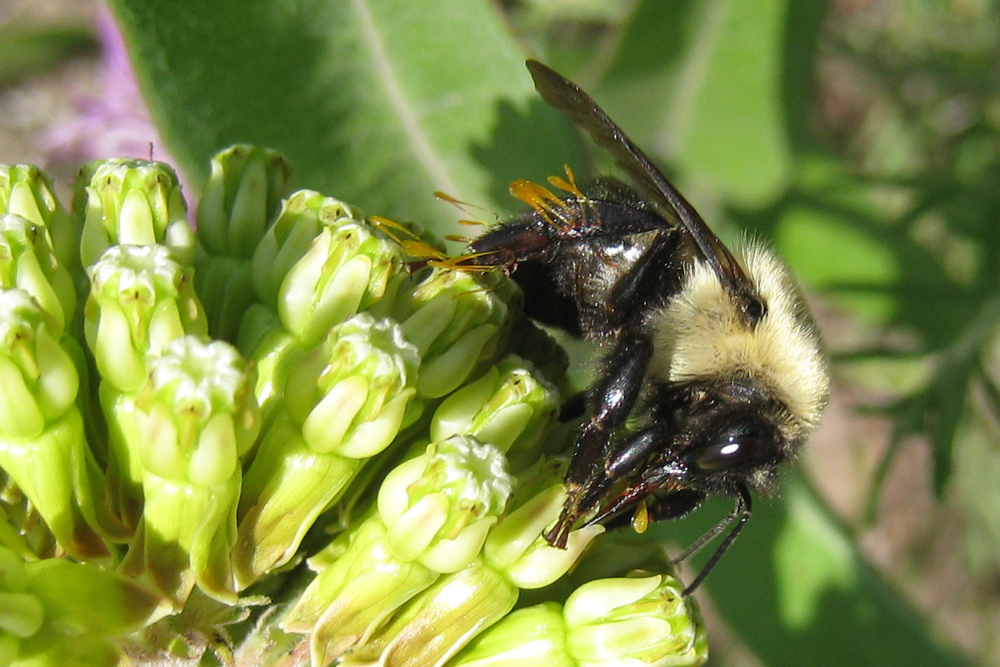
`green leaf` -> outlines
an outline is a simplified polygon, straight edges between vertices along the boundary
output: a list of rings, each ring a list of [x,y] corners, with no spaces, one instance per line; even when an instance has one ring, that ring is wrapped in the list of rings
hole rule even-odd
[[[294,186],[313,188],[362,206],[367,212],[422,219],[441,230],[441,220],[451,223],[458,215],[431,196],[436,189],[472,203],[496,209],[514,208],[505,190],[514,178],[541,178],[579,160],[567,123],[542,107],[523,64],[524,56],[490,2],[465,0],[419,3],[402,0],[227,0],[182,4],[171,0],[112,0],[111,4],[127,42],[141,86],[167,147],[191,179],[203,179],[214,152],[237,141],[275,148],[292,162]]]
[[[607,76],[600,98],[616,99],[608,104],[611,116],[621,118],[627,132],[633,132],[632,117],[642,115],[636,121],[637,140],[655,154],[665,155],[691,180],[704,183],[728,199],[745,205],[759,205],[773,200],[788,184],[791,173],[791,155],[786,134],[783,81],[783,38],[789,6],[788,0],[766,0],[750,3],[733,0],[671,3],[670,12],[657,0],[647,0],[638,7],[622,39],[623,46]]]
[[[10,23],[0,28],[0,86],[29,76],[77,55],[96,52],[97,43],[92,33],[84,29],[69,26],[63,27],[31,28]]]

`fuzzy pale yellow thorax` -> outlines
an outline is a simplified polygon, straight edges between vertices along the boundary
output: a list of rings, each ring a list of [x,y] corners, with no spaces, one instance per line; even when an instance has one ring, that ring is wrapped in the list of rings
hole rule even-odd
[[[696,262],[686,274],[680,291],[651,317],[655,354],[650,368],[654,380],[680,382],[698,378],[749,377],[773,393],[786,407],[802,428],[813,430],[829,394],[828,370],[817,331],[806,309],[801,293],[787,268],[771,251],[756,243],[749,243],[738,253],[748,278],[755,284],[768,312],[753,327],[742,318],[711,268],[704,262]]]

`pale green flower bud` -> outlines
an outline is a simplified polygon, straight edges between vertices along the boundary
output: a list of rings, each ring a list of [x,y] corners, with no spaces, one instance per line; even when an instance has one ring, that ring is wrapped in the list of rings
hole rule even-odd
[[[176,174],[169,166],[161,163],[120,158],[92,163],[81,169],[76,186],[73,211],[83,219],[80,254],[83,265],[87,267],[100,258],[108,248],[114,245],[144,245],[161,244],[167,246],[176,261],[189,266],[194,261],[195,246],[194,232],[186,216],[186,207]]]
[[[376,518],[363,522],[349,534],[347,547],[343,554],[313,580],[280,625],[287,632],[312,633],[313,654],[322,660],[316,664],[324,664],[362,643],[404,603],[434,583],[439,575],[416,562],[399,559],[387,545],[385,525]]]
[[[506,504],[512,483],[500,451],[466,436],[454,436],[443,442],[430,445],[424,454],[398,465],[383,481],[378,495],[377,512],[351,534],[347,548],[312,582],[282,626],[289,631],[312,632],[311,646],[316,664],[323,664],[350,651],[362,650],[369,637],[407,601],[434,583],[442,573],[463,570],[478,556],[486,533]]]
[[[279,412],[263,437],[244,480],[238,512],[238,538],[232,557],[239,589],[247,587],[263,575],[293,559],[302,540],[319,515],[340,496],[362,466],[363,459],[349,458],[333,453],[317,453],[303,441],[300,427],[284,412]]]
[[[279,325],[270,327],[253,348],[250,358],[257,370],[257,379],[255,387],[255,394],[261,409],[264,428],[268,428],[276,411],[280,411],[284,406],[285,389],[289,376],[299,363],[306,352],[297,338],[288,333]],[[247,313],[261,316],[260,321],[261,327],[267,327],[269,322],[277,322],[276,317],[273,313],[267,318],[268,309],[258,304]]]
[[[290,168],[286,160],[275,151],[241,143],[221,151],[212,158],[209,176],[202,189],[197,212],[197,236],[207,251],[213,255],[249,260],[272,220],[277,216],[281,198],[285,195]]]
[[[401,248],[393,242],[383,239],[375,229],[366,223],[342,220],[324,226],[303,255],[283,279],[278,295],[277,308],[284,327],[307,345],[314,344],[333,326],[360,311],[372,309],[375,304],[384,301],[382,311],[372,310],[373,314],[388,314],[400,285],[409,280]]]
[[[51,319],[25,291],[17,289],[2,289],[0,293],[0,466],[28,499],[63,549],[78,559],[87,560],[108,557],[108,551],[100,536],[121,535],[121,529],[104,511],[104,479],[97,467],[85,438],[82,419],[76,403],[79,386],[78,369],[71,356],[50,333]]]
[[[237,344],[243,318],[248,310],[257,304],[253,290],[250,265],[248,260],[219,256],[204,256],[198,263],[194,279],[195,290],[206,313],[209,335],[215,339]]]
[[[150,354],[159,354],[168,343],[187,334],[204,335],[208,332],[206,318],[193,289],[190,270],[176,261],[169,249],[161,245],[133,246],[120,245],[110,248],[89,270],[92,282],[92,290],[85,312],[86,337],[102,378],[122,391],[134,392],[146,378],[145,358]]]
[[[53,320],[26,291],[19,289],[0,289],[0,438],[26,439],[38,436],[49,423],[62,417],[73,407],[79,387],[79,377],[72,359],[53,334],[56,325]]]
[[[206,487],[225,483],[238,472],[240,458],[255,441],[259,428],[259,416],[252,390],[253,377],[248,365],[232,346],[219,341],[205,342],[194,335],[173,340],[159,355],[152,355],[148,361],[148,380],[135,398],[137,442],[131,443],[134,451],[140,452],[143,465],[148,472],[160,477]]]
[[[79,412],[74,410],[61,419],[51,423],[42,433],[28,441],[0,440],[0,466],[12,479],[42,517],[61,549],[80,561],[101,561],[108,558],[110,552],[102,539],[102,534],[117,538],[120,532],[102,512],[104,480],[88,448]]]
[[[136,425],[135,393],[121,391],[105,381],[98,389],[100,403],[107,429],[107,478],[114,510],[131,535],[140,523],[143,507],[142,481],[144,469],[140,452],[133,452],[129,443],[142,441]]]
[[[393,552],[402,560],[417,560],[429,568],[443,573],[458,571],[479,554],[488,531],[503,512],[511,493],[513,481],[506,469],[506,460],[495,446],[480,443],[472,437],[457,435],[429,446],[424,454],[400,464],[386,476],[379,490],[377,506],[380,517],[387,527],[387,541]]]
[[[678,667],[697,667],[707,660],[707,643],[703,624],[694,598],[683,596],[683,585],[671,575],[634,572],[629,577],[598,580],[582,585],[567,600],[564,607],[564,616],[568,630],[567,650],[582,665],[666,665]]]
[[[401,320],[405,336],[419,348],[423,360],[417,390],[422,397],[435,398],[443,396],[458,388],[482,362],[494,356],[510,322],[510,307],[521,298],[515,283],[493,274],[476,275],[463,271],[434,269],[426,279],[401,301],[394,316]]]
[[[142,481],[145,504],[140,533],[122,568],[126,573],[145,573],[179,610],[195,584],[207,595],[230,604],[236,601],[236,590],[228,556],[236,540],[236,514],[242,479],[240,458],[255,441],[260,421],[252,391],[253,379],[246,363],[230,345],[217,341],[209,342],[190,336],[172,341],[161,354],[148,360],[149,378],[135,399],[135,440],[128,443],[130,450],[141,460],[144,470]]]
[[[20,216],[45,231],[59,263],[68,270],[79,265],[78,248],[81,230],[59,203],[54,194],[51,179],[43,172],[33,165],[0,165],[0,213],[8,213]]]
[[[378,320],[362,312],[332,329],[322,345],[314,349],[290,369],[284,388],[285,405],[290,415],[302,425],[302,434],[306,443],[317,452],[332,452],[352,458],[367,458],[379,453],[392,441],[407,416],[407,408],[415,394],[419,358],[415,347],[405,340],[398,325],[388,319]]]
[[[485,562],[502,572],[517,588],[530,589],[541,588],[557,580],[573,567],[591,541],[605,531],[601,525],[591,525],[570,532],[567,548],[563,549],[552,547],[545,541],[543,534],[557,519],[563,507],[566,492],[563,478],[564,466],[541,462],[535,471],[526,471],[527,480],[519,484],[514,503],[502,522],[493,529],[488,537],[483,550]]]
[[[75,309],[76,297],[71,276],[57,261],[43,228],[16,214],[5,214],[0,217],[0,287],[25,289],[47,313],[51,315],[57,327],[52,333],[57,336],[61,335],[67,321],[71,320]]]
[[[236,343],[244,315],[256,302],[251,258],[268,227],[277,215],[287,185],[289,166],[282,156],[270,150],[246,145],[237,145],[221,152],[212,159],[211,172],[199,200],[197,234],[204,251],[199,259],[195,285],[202,304],[209,315],[210,334],[214,338]]]
[[[304,356],[293,338],[275,332],[264,340],[257,358],[269,384],[258,383],[257,390],[269,404],[268,428],[245,478],[240,505],[239,542],[234,561],[241,586],[249,585],[262,574],[292,558],[303,536],[322,511],[339,498],[366,459],[384,451],[403,425],[420,411],[408,409],[414,396],[418,358],[414,347],[403,339],[396,323],[360,314],[333,328],[324,343]]]
[[[477,380],[459,389],[446,398],[435,412],[430,428],[431,440],[440,440],[459,433],[475,436],[478,441],[491,443],[505,452],[533,448],[538,442],[548,425],[559,415],[559,396],[557,390],[524,361],[512,354],[490,368]]]
[[[465,646],[472,638],[504,617],[516,604],[520,592],[503,575],[477,559],[458,572],[443,576],[431,587],[410,601],[383,627],[366,642],[345,656],[340,664],[344,667],[377,664],[393,665],[400,667],[422,667],[426,665],[441,665]],[[313,657],[323,656],[315,635],[312,642]]]
[[[567,653],[566,646],[567,631],[563,619],[561,606],[553,601],[513,611],[477,637],[448,663],[449,667],[551,667],[579,667],[579,663]]]
[[[570,595],[564,607],[551,602],[515,611],[481,634],[449,663],[449,667],[497,667],[514,664],[527,667],[630,666],[698,667],[707,660],[707,643],[704,626],[695,601],[682,595],[683,587],[673,575],[650,575],[644,572],[635,572],[626,577],[603,579],[585,583]]]
[[[292,194],[283,204],[277,219],[261,240],[252,257],[252,273],[257,294],[261,302],[276,310],[278,306],[278,296],[282,283],[295,264],[305,255],[307,250],[324,227],[336,227],[343,224],[361,224],[364,218],[354,207],[311,190],[302,190]]]

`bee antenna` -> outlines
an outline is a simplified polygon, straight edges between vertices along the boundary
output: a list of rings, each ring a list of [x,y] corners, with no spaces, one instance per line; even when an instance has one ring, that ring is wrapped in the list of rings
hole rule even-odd
[[[734,543],[737,537],[751,517],[752,509],[752,498],[749,490],[745,484],[741,484],[737,488],[738,493],[734,508],[728,516],[707,532],[679,555],[671,560],[671,565],[677,565],[697,553],[716,537],[728,526],[735,521],[735,526],[725,537],[691,583],[686,587],[683,593],[685,597],[691,595],[705,579],[722,557]]]

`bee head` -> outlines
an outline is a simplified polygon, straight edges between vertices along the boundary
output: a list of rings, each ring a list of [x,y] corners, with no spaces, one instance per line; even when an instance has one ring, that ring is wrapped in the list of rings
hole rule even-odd
[[[778,464],[793,455],[816,427],[829,393],[829,375],[820,339],[799,290],[785,265],[767,248],[752,243],[739,250],[738,258],[765,310],[759,318],[747,318],[739,301],[732,298],[708,263],[695,262],[687,272],[677,293],[650,315],[654,352],[649,374],[654,383],[680,394],[664,403],[673,405],[679,441],[675,449],[692,472],[703,471],[723,485],[738,478],[761,490],[766,490]]]

